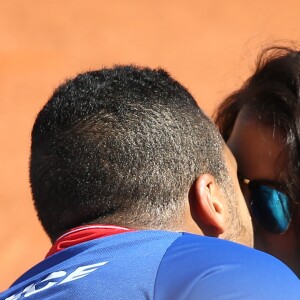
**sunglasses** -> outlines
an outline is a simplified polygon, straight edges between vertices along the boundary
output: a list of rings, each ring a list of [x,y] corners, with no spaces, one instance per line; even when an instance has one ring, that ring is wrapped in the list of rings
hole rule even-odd
[[[243,179],[243,182],[248,185],[250,193],[250,203],[252,214],[255,219],[259,225],[269,232],[275,234],[279,234],[284,233],[288,229],[291,222],[291,216],[290,203],[289,199],[285,194],[274,188],[264,184],[258,181],[250,181],[246,179]]]

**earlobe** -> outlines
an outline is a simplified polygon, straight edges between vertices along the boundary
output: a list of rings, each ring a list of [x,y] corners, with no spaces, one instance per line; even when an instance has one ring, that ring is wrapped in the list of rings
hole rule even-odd
[[[220,190],[215,181],[213,176],[209,174],[202,174],[196,179],[195,186],[195,199],[196,203],[195,207],[196,211],[195,214],[200,218],[202,223],[209,228],[210,235],[217,236],[225,232],[225,220],[224,211],[221,198],[222,194]]]

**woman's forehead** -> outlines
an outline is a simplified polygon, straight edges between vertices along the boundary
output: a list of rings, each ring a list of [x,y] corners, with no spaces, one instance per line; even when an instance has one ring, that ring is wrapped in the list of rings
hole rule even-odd
[[[279,168],[282,168],[284,162],[282,153],[284,148],[284,140],[281,132],[275,128],[267,125],[261,122],[256,118],[251,117],[248,111],[241,111],[238,116],[232,130],[231,135],[227,142],[228,145],[236,159],[239,172],[244,176],[250,179],[264,179],[273,180],[277,177]]]

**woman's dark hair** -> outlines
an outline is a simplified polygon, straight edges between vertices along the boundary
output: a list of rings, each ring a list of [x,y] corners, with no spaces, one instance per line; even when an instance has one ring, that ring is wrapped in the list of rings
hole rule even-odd
[[[284,136],[285,148],[287,155],[287,160],[286,169],[281,171],[282,179],[285,186],[285,191],[292,200],[294,205],[299,205],[300,185],[300,52],[286,47],[272,47],[266,49],[259,55],[258,60],[254,74],[247,79],[240,89],[234,92],[225,99],[216,110],[213,118],[226,142],[229,138],[236,119],[241,109],[245,107],[261,122],[269,126],[279,128]]]

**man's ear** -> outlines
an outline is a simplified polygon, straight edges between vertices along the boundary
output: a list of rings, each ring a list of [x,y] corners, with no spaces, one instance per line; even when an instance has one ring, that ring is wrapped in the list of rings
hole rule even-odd
[[[208,232],[208,235],[218,236],[225,232],[225,218],[224,209],[223,205],[224,197],[215,181],[213,176],[209,174],[201,174],[196,180],[194,186],[194,201],[196,202],[193,206],[195,210],[192,214],[201,220],[200,223],[207,227],[206,232]],[[205,230],[201,230],[205,233]]]

